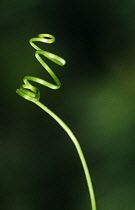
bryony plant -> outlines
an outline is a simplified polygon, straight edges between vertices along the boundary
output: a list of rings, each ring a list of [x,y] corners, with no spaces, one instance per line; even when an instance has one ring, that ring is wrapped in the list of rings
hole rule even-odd
[[[35,38],[31,38],[29,41],[30,45],[36,50],[35,52],[35,56],[39,62],[50,75],[53,79],[55,83],[55,84],[49,82],[40,78],[35,77],[31,76],[25,76],[23,79],[24,84],[22,84],[20,88],[15,91],[19,94],[19,95],[25,99],[35,103],[38,106],[51,116],[65,131],[69,136],[73,143],[78,153],[80,160],[82,164],[86,179],[87,184],[88,186],[89,194],[91,205],[92,210],[96,210],[96,204],[94,192],[90,175],[86,161],[83,153],[79,143],[77,139],[69,127],[53,112],[47,107],[39,101],[40,99],[40,93],[39,89],[31,85],[29,81],[32,81],[40,84],[52,89],[59,89],[61,85],[61,84],[58,78],[51,69],[45,62],[41,57],[42,56],[46,57],[47,58],[53,62],[61,66],[65,65],[66,61],[62,58],[52,53],[43,50],[36,45],[35,42],[52,43],[55,41],[55,37],[53,35],[47,34],[40,34]]]

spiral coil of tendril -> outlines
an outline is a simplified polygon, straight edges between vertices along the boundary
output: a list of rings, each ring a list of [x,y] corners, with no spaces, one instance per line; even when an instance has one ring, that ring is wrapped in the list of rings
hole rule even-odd
[[[39,34],[37,38],[31,38],[29,41],[30,45],[36,50],[35,55],[36,58],[39,62],[50,75],[53,79],[55,83],[55,84],[49,82],[40,78],[31,76],[25,76],[23,79],[24,84],[22,84],[20,88],[15,91],[19,94],[19,95],[27,100],[34,102],[39,101],[40,97],[40,93],[39,89],[30,84],[29,80],[40,84],[52,89],[59,89],[61,85],[61,84],[58,78],[48,65],[45,62],[41,57],[42,56],[46,57],[47,58],[53,62],[61,66],[65,65],[66,61],[62,58],[54,54],[43,50],[37,46],[34,42],[40,42],[47,43],[49,44],[54,42],[55,41],[55,37],[53,35],[47,34]]]

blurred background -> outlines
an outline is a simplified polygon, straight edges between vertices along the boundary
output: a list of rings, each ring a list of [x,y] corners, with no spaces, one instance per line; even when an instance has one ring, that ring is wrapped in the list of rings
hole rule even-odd
[[[1,70],[1,97],[0,104],[1,108],[0,135],[0,210],[85,210],[90,209],[89,196],[83,170],[75,148],[68,136],[53,119],[33,104],[18,96],[15,91],[22,83],[23,77],[27,75],[40,77],[52,81],[48,75],[34,57],[35,50],[28,43],[30,38],[35,37],[40,33],[50,33],[56,37],[56,42],[51,45],[43,44],[42,48],[63,57],[67,62],[63,68],[47,61],[61,81],[63,87],[56,91],[34,84],[41,90],[41,101],[66,122],[80,142],[90,170],[97,202],[97,210],[131,210],[135,209],[135,126],[135,4],[133,0],[124,1],[108,0],[99,1],[89,0],[82,1],[72,0],[65,1],[59,0],[55,1],[43,0],[0,0],[1,54],[0,58]]]

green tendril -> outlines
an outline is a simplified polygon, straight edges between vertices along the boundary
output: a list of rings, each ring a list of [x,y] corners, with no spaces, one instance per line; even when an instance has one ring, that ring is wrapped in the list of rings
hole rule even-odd
[[[40,78],[35,77],[31,76],[25,76],[23,80],[24,84],[22,84],[20,88],[15,91],[22,97],[29,101],[33,102],[50,115],[65,131],[68,134],[72,141],[77,151],[82,164],[86,179],[88,187],[91,204],[92,210],[96,210],[96,204],[94,192],[90,175],[86,161],[79,143],[77,139],[74,135],[70,128],[53,112],[38,100],[40,100],[40,93],[39,89],[31,85],[29,81],[32,81],[40,84],[52,89],[59,89],[61,85],[60,81],[51,69],[45,62],[41,57],[41,55],[47,58],[53,62],[61,66],[65,65],[66,61],[62,58],[52,53],[43,50],[38,47],[34,42],[40,42],[47,43],[49,44],[54,42],[56,38],[52,35],[48,34],[39,34],[37,38],[31,38],[29,41],[30,45],[36,50],[35,55],[35,56],[39,62],[50,75],[53,79],[55,83],[55,84],[49,82]]]

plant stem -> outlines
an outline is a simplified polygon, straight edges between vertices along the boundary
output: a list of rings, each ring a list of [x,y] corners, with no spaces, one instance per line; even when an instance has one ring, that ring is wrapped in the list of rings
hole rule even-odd
[[[73,133],[67,125],[54,113],[48,108],[39,101],[35,101],[33,102],[37,105],[51,116],[65,131],[69,136],[74,144],[77,151],[82,164],[86,179],[88,187],[89,193],[91,204],[92,210],[96,210],[96,204],[94,192],[91,179],[87,164],[83,153],[79,143],[77,139],[74,135]]]

